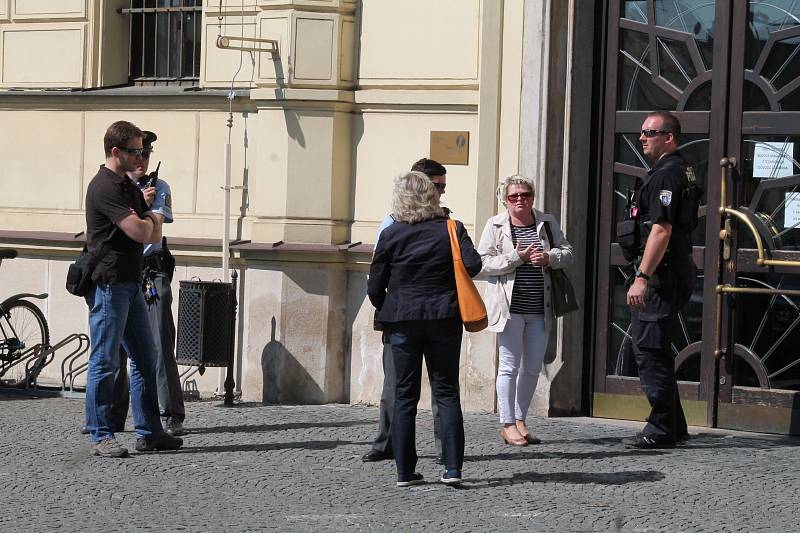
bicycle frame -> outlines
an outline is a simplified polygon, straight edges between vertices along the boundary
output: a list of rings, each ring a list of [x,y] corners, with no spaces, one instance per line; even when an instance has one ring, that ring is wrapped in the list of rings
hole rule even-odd
[[[31,293],[19,293],[8,298],[1,303],[0,304],[0,314],[4,314],[7,307],[11,304],[19,300],[27,298],[41,299],[45,299],[49,296],[48,293],[35,294]]]

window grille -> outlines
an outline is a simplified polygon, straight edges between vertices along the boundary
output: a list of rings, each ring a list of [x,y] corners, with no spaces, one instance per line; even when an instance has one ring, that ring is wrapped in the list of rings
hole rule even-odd
[[[130,7],[119,11],[130,16],[130,42],[129,81],[136,85],[196,85],[199,80],[201,49],[202,21],[202,0],[131,0]]]

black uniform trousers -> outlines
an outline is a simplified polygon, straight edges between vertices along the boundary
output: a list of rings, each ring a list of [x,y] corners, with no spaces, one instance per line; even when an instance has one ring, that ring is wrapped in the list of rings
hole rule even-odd
[[[675,444],[678,439],[687,434],[687,424],[680,401],[674,366],[675,362],[671,346],[672,333],[677,321],[677,314],[690,297],[696,272],[693,263],[683,266],[674,266],[657,270],[657,274],[648,284],[644,308],[631,308],[631,324],[632,344],[642,389],[651,407],[646,426],[641,433],[662,444]]]
[[[176,331],[172,311],[172,292],[169,278],[165,272],[153,272],[150,277],[159,297],[147,301],[148,316],[154,338],[157,355],[156,377],[159,404],[162,417],[174,419],[180,423],[185,419],[185,412],[182,389],[175,357],[175,345]],[[130,392],[127,371],[127,354],[121,349],[120,354],[121,361],[115,376],[113,397],[110,417],[114,428],[123,428],[128,413]]]
[[[421,388],[422,362],[424,356],[433,396],[437,404],[441,427],[442,455],[446,469],[462,469],[464,453],[464,438],[463,417],[460,403],[459,366],[462,332],[462,321],[456,317],[447,319],[402,321],[386,324],[388,331],[396,376],[395,385],[394,412],[391,431],[394,454],[397,467],[398,478],[406,477],[415,471],[418,457],[416,451],[416,417]]]
[[[388,455],[393,455],[391,430],[394,411],[394,405],[396,377],[392,349],[388,338],[388,334],[384,333],[383,342],[382,362],[384,375],[383,388],[379,408],[379,434],[373,443],[372,449]],[[434,437],[437,456],[442,457],[442,447],[440,431],[440,422],[438,412],[438,405],[432,392],[432,399],[431,406],[433,419]]]

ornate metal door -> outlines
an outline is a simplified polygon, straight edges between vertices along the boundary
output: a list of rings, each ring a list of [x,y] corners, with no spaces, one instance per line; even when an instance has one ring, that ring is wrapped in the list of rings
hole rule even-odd
[[[625,301],[625,262],[613,236],[613,226],[622,216],[626,192],[650,168],[638,142],[639,128],[649,110],[673,110],[682,122],[681,151],[690,162],[705,193],[700,224],[693,234],[694,258],[699,270],[693,297],[680,314],[680,325],[672,343],[683,404],[690,424],[794,433],[800,431],[800,342],[800,310],[791,291],[800,288],[800,268],[786,263],[771,268],[757,261],[757,248],[751,228],[759,232],[766,247],[761,258],[800,259],[800,175],[796,154],[800,153],[800,41],[800,0],[714,2],[706,0],[611,0],[609,13],[601,203],[612,208],[601,220],[600,239],[613,244],[600,247],[593,415],[641,419],[649,409],[640,389],[630,346],[629,314]],[[725,203],[721,204],[722,177],[727,178]],[[720,215],[720,204],[736,212]],[[761,287],[770,291],[741,291]],[[720,229],[728,229],[721,240]]]

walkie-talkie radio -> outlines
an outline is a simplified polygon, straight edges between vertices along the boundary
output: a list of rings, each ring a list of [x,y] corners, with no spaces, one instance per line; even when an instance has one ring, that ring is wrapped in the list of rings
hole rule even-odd
[[[156,168],[153,172],[149,174],[149,179],[147,185],[147,187],[155,187],[158,180],[158,175],[161,163],[160,160]]]

